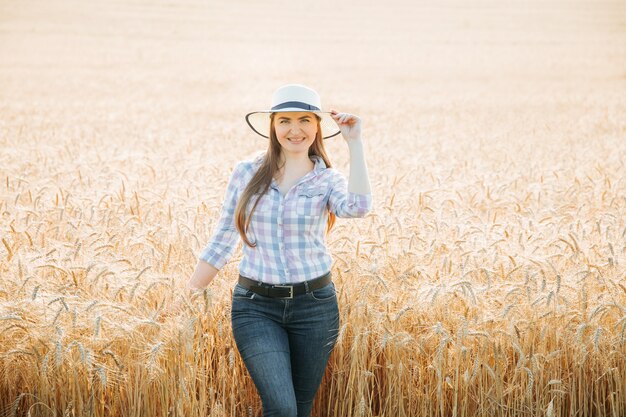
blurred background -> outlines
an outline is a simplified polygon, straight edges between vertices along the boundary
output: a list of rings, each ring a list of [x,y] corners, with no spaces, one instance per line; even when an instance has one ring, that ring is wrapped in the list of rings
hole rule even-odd
[[[478,140],[497,136],[501,142],[510,133],[521,134],[553,132],[574,126],[581,136],[600,125],[614,134],[624,134],[624,93],[626,85],[626,4],[622,1],[323,1],[319,2],[255,1],[18,1],[0,1],[0,109],[3,146],[42,140],[40,128],[45,123],[47,133],[56,132],[44,142],[55,143],[55,137],[96,140],[90,146],[104,149],[113,138],[124,138],[124,148],[132,148],[139,142],[210,149],[214,142],[259,143],[242,120],[246,112],[268,107],[272,91],[284,83],[306,83],[320,92],[323,105],[363,115],[372,145],[388,132],[393,132],[392,149],[384,149],[395,157],[407,156],[402,145],[432,136],[471,135]],[[177,136],[176,142],[169,142],[165,136]]]

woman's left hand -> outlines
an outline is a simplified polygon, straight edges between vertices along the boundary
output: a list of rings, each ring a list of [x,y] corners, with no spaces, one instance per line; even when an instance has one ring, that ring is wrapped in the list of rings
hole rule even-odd
[[[361,139],[361,120],[358,116],[346,113],[341,113],[331,108],[331,116],[335,121],[339,127],[342,135],[347,142],[356,141]]]

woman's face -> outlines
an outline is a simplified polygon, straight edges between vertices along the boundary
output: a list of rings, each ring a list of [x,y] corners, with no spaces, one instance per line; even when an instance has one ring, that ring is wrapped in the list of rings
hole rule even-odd
[[[308,153],[309,148],[315,140],[318,127],[318,123],[315,114],[310,112],[277,112],[274,117],[274,126],[277,138],[284,151],[297,153],[306,151]]]

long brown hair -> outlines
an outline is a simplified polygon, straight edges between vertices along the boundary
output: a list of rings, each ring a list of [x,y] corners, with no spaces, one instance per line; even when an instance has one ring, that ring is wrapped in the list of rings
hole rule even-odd
[[[279,169],[280,156],[282,151],[281,146],[277,138],[274,125],[275,113],[270,113],[270,133],[268,150],[265,154],[258,170],[254,175],[243,192],[239,200],[234,213],[236,227],[241,236],[244,243],[251,247],[255,247],[257,243],[251,243],[246,235],[248,230],[251,218],[261,196],[267,192],[271,183],[272,179]],[[323,139],[320,122],[321,118],[315,114],[317,121],[317,131],[315,139],[308,151],[309,156],[316,155],[322,158],[325,163],[327,168],[331,168],[331,164],[324,147]],[[328,233],[334,225],[336,216],[329,211],[326,233]],[[255,194],[258,194],[251,209],[249,217],[246,216],[246,208]]]

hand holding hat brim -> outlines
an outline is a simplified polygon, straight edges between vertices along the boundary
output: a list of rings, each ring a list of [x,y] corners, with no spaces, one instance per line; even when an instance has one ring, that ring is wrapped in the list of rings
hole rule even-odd
[[[331,109],[330,113],[332,117],[339,127],[340,131],[345,139],[349,141],[360,139],[361,135],[361,119],[357,116],[352,114],[346,113],[341,113],[334,109]]]

